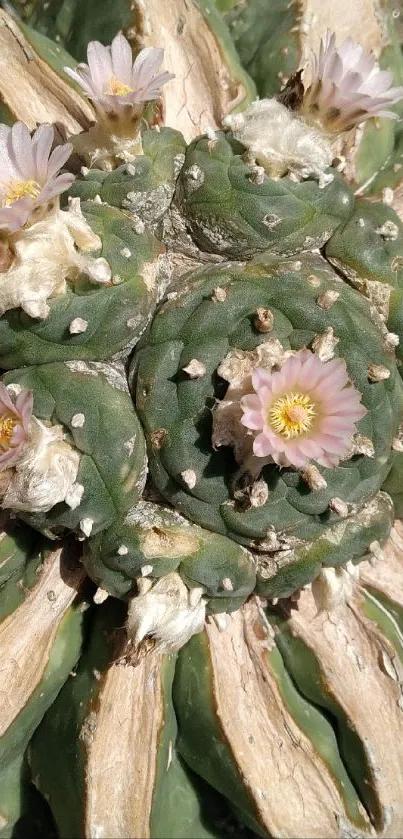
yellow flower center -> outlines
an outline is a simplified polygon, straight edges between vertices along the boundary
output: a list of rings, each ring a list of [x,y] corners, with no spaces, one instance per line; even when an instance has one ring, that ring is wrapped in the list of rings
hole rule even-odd
[[[131,87],[117,79],[115,76],[112,76],[110,80],[108,88],[105,91],[105,93],[109,94],[122,96],[132,92],[133,90]]]
[[[275,433],[279,434],[288,439],[297,437],[307,432],[311,429],[314,418],[316,414],[315,406],[308,396],[300,393],[290,393],[279,398],[273,403],[268,412],[268,422]]]
[[[19,199],[27,196],[34,199],[39,195],[41,188],[38,183],[33,180],[28,180],[24,181],[11,181],[3,185],[4,191],[4,197],[3,201],[5,206],[9,206],[16,202]]]
[[[13,418],[9,417],[4,417],[0,419],[0,447],[3,449],[8,449],[15,425],[17,424],[17,420]]]

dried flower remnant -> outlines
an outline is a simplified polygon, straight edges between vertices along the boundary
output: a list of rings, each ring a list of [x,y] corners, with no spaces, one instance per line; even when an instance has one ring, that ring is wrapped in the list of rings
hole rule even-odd
[[[25,225],[35,223],[54,209],[55,204],[54,199],[70,187],[75,180],[75,176],[69,173],[59,173],[71,154],[73,146],[69,143],[57,147],[51,151],[54,140],[54,131],[52,126],[44,124],[39,126],[31,138],[28,127],[20,121],[10,127],[0,123],[0,230],[10,233],[17,231]]]
[[[241,400],[243,415],[240,420],[243,425],[257,433],[253,442],[253,454],[258,457],[271,457],[277,465],[302,468],[312,460],[326,467],[335,467],[351,449],[353,435],[356,431],[355,423],[365,415],[366,409],[361,403],[361,394],[349,384],[345,360],[337,358],[324,363],[310,350],[302,350],[286,361],[279,371],[273,373],[258,367],[252,374],[252,383],[255,393],[244,396]]]
[[[374,56],[364,52],[363,47],[348,39],[337,49],[336,44],[336,35],[329,32],[320,44],[319,55],[313,55],[311,66],[311,82],[304,94],[299,112],[309,122],[320,127],[327,135],[337,135],[374,116],[397,118],[396,114],[388,109],[403,97],[403,87],[392,87],[393,75],[391,71],[380,70]]]
[[[86,273],[92,283],[107,284],[111,278],[110,266],[103,257],[93,258],[87,254],[101,247],[101,240],[92,230],[82,214],[79,198],[70,198],[68,210],[55,209],[48,217],[12,235],[11,240],[15,258],[7,272],[0,273],[0,315],[11,309],[21,307],[31,318],[46,318],[49,313],[48,299],[65,294],[68,280],[74,282],[81,273]]]

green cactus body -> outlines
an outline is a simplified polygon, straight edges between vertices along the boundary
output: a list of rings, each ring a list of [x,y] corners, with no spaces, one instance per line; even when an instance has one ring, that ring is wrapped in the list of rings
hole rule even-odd
[[[256,581],[255,561],[248,552],[225,537],[189,524],[183,517],[168,509],[146,502],[140,502],[128,515],[124,522],[116,522],[113,527],[91,539],[86,546],[84,564],[91,578],[100,586],[115,596],[122,597],[132,593],[136,578],[145,572],[156,579],[177,570],[189,588],[203,587],[210,611],[232,611],[240,607],[247,597],[254,589]]]
[[[24,751],[30,738],[78,659],[80,653],[83,633],[83,597],[80,593],[84,580],[83,570],[77,566],[75,556],[57,549],[48,555],[43,564],[36,569],[35,580],[25,592],[24,600],[9,614],[3,617],[0,626],[0,639],[2,654],[3,689],[0,704],[0,765],[2,769]]]
[[[403,518],[403,452],[400,451],[395,454],[394,462],[390,471],[383,485],[385,492],[389,494],[392,499],[396,517],[399,518]]]
[[[395,513],[390,496],[381,492],[359,512],[325,530],[323,534],[310,544],[293,550],[283,558],[278,555],[274,558],[269,555],[260,558],[256,592],[269,597],[289,597],[302,586],[312,581],[319,573],[322,567],[343,565],[348,561],[361,560],[369,552],[371,544],[378,541],[383,544],[389,535]]]
[[[401,221],[392,209],[380,203],[375,203],[365,200],[357,200],[352,218],[333,234],[325,249],[326,258],[341,271],[356,288],[368,297],[387,324],[388,329],[400,339],[396,349],[397,357],[401,363],[403,340],[402,300],[403,276],[402,268],[403,246],[403,230]]]
[[[322,246],[342,222],[346,222],[352,214],[353,196],[348,186],[335,171],[332,182],[322,189],[314,179],[296,182],[286,177],[276,181],[266,177],[262,184],[253,183],[250,169],[243,159],[244,146],[220,134],[212,141],[206,138],[196,140],[189,145],[177,189],[176,202],[195,241],[202,250],[244,260],[261,251],[269,251],[284,257]]]
[[[371,319],[368,303],[336,278],[327,264],[318,259],[305,258],[297,263],[274,264],[266,260],[240,268],[230,264],[197,272],[179,295],[162,306],[135,356],[137,406],[147,439],[152,477],[159,491],[185,515],[201,525],[263,552],[267,550],[265,542],[270,527],[287,539],[291,536],[310,542],[325,534],[341,517],[329,511],[329,503],[335,496],[349,503],[369,501],[379,489],[392,463],[391,445],[401,404],[401,385],[392,356],[383,347],[381,334]],[[231,495],[238,468],[229,450],[212,448],[212,409],[215,399],[224,396],[224,385],[216,371],[230,349],[250,352],[269,338],[254,327],[254,315],[259,307],[267,307],[273,315],[273,327],[269,337],[294,350],[310,344],[318,333],[323,334],[330,326],[338,340],[337,351],[346,361],[351,376],[362,395],[369,414],[359,424],[360,432],[372,440],[375,448],[375,457],[360,455],[332,470],[323,470],[327,483],[327,488],[310,493],[298,473],[264,466],[262,474],[269,487],[268,500],[261,506],[243,511]],[[368,382],[368,368],[374,362],[388,368],[392,374],[382,382]],[[339,296],[334,304],[326,310],[320,307],[321,294],[335,290]],[[204,374],[191,378],[185,370],[191,359],[201,363]],[[379,517],[380,529],[385,534],[389,517],[387,503]],[[365,528],[352,526],[351,534],[356,533],[358,557]],[[225,299],[219,302],[215,294],[217,288],[224,290]],[[379,426],[374,419],[380,409],[383,421]],[[186,483],[191,470],[193,487]],[[318,552],[326,555],[325,542]],[[353,556],[355,552],[353,536],[350,544]]]
[[[170,205],[175,188],[176,180],[184,161],[186,144],[180,132],[168,127],[162,127],[160,131],[146,130],[142,132],[142,155],[137,155],[131,163],[120,166],[112,172],[91,168],[83,179],[77,179],[70,190],[70,195],[86,200],[100,196],[101,200],[111,206],[117,207],[134,216],[134,222],[136,226],[146,225],[147,231],[154,230],[158,233],[161,220]]]
[[[142,493],[146,470],[146,459],[143,435],[129,396],[123,367],[76,361],[15,370],[5,375],[4,382],[19,384],[34,392],[34,415],[45,423],[60,424],[70,434],[70,439],[80,455],[77,483],[85,489],[78,505],[71,509],[65,502],[58,504],[47,513],[26,513],[26,517],[31,525],[51,536],[57,535],[67,529],[79,531],[83,520],[89,519],[91,523],[90,531],[95,533],[111,525],[115,518],[125,514]]]
[[[379,763],[385,753],[385,744],[378,720],[371,715],[373,696],[382,680],[389,679],[388,662],[402,657],[401,635],[396,629],[394,618],[385,606],[379,606],[375,598],[357,592],[355,597],[347,599],[348,606],[334,606],[334,614],[345,630],[347,643],[351,639],[355,663],[352,669],[356,675],[353,682],[346,678],[346,667],[341,663],[339,649],[333,658],[331,650],[333,630],[329,625],[321,637],[308,624],[308,615],[293,615],[290,620],[274,620],[276,642],[292,679],[303,696],[327,713],[336,728],[340,753],[350,776],[373,823],[378,830],[384,830],[388,817],[383,798],[384,786],[389,781],[379,769]],[[401,690],[397,679],[384,707],[394,715],[399,707]],[[360,662],[372,660],[377,664],[360,677]],[[401,796],[401,777],[397,784],[390,788],[390,797]],[[379,656],[383,656],[385,666],[378,666]],[[358,700],[361,705],[361,712],[356,714]],[[392,775],[396,768],[389,767]]]
[[[158,240],[148,232],[136,233],[130,220],[115,208],[88,201],[83,206],[86,219],[102,240],[102,255],[112,267],[112,281],[109,286],[96,286],[83,279],[70,286],[66,293],[49,300],[50,310],[47,318],[38,320],[30,317],[20,309],[12,309],[0,319],[0,363],[3,368],[79,359],[95,361],[128,354],[143,331],[153,310],[164,290],[168,279],[167,268]]]
[[[0,535],[0,616],[2,620],[24,601],[25,593],[35,583],[37,570],[43,558],[43,542],[34,531],[15,519],[9,519],[7,514],[3,514]]]
[[[0,839],[22,839],[29,835],[30,839],[57,839],[50,811],[46,803],[30,782],[29,772],[24,755],[20,755],[0,771]]]
[[[137,666],[116,662],[122,637],[115,629],[123,620],[122,607],[114,601],[110,601],[99,609],[91,631],[91,641],[77,669],[75,677],[69,679],[35,735],[30,748],[30,759],[36,783],[49,800],[62,836],[93,836],[96,826],[101,823],[111,835],[143,836],[174,839],[190,836],[200,839],[221,836],[213,822],[225,813],[225,807],[217,801],[212,790],[211,811],[205,813],[199,784],[194,782],[175,752],[176,724],[171,697],[171,688],[176,658],[151,655],[137,662]],[[61,747],[65,756],[56,776],[53,768],[60,754]],[[109,715],[111,707],[118,709],[118,717]]]
[[[222,11],[243,65],[255,82],[260,97],[274,96],[279,91],[282,81],[293,73],[298,67],[301,50],[297,25],[299,9],[297,3],[286,0],[278,0],[269,5],[263,0],[251,0],[246,4],[236,2],[232,0],[217,0],[217,5]]]

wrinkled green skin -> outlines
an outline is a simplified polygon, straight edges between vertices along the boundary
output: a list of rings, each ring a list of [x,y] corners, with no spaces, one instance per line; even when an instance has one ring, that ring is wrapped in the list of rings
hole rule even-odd
[[[243,159],[244,147],[232,138],[219,133],[215,142],[206,138],[198,139],[188,146],[184,165],[179,178],[175,200],[197,245],[204,251],[237,259],[247,259],[263,250],[286,257],[324,245],[340,224],[347,221],[353,210],[354,200],[351,190],[336,172],[333,181],[324,189],[320,189],[316,181],[308,180],[297,183],[286,177],[276,181],[266,177],[261,185],[251,181],[251,171]]]
[[[363,297],[340,282],[326,263],[318,259],[305,258],[299,270],[290,262],[279,265],[269,260],[250,263],[243,267],[228,264],[215,270],[204,269],[195,274],[186,290],[160,309],[149,331],[139,344],[134,359],[136,405],[146,433],[151,475],[160,493],[183,513],[199,524],[259,550],[259,540],[264,540],[270,524],[279,532],[310,540],[318,537],[339,517],[328,510],[330,498],[340,497],[349,502],[367,502],[381,486],[394,458],[390,451],[402,408],[402,387],[393,356],[383,349],[381,335],[371,319],[368,304]],[[270,308],[275,323],[269,337],[280,339],[284,347],[299,350],[331,326],[339,340],[336,352],[347,361],[348,370],[369,413],[359,424],[359,431],[373,440],[376,457],[356,456],[332,470],[321,468],[328,485],[326,490],[311,493],[296,471],[268,466],[262,471],[271,491],[266,505],[245,512],[230,502],[237,466],[227,449],[213,450],[211,443],[212,418],[211,411],[215,399],[224,396],[225,384],[216,374],[217,367],[230,349],[251,350],[268,339],[254,327],[254,315],[258,307]],[[384,364],[390,371],[390,377],[383,382],[369,383],[367,371],[370,363]],[[317,296],[327,290],[339,290],[340,298],[330,309],[324,310],[317,305]],[[206,375],[192,379],[183,370],[192,358],[206,366]],[[194,469],[197,485],[191,490],[184,486],[180,475],[186,469]],[[214,290],[218,285],[228,293],[224,302],[214,301]],[[156,432],[163,433],[163,442],[154,443]],[[377,412],[382,411],[382,425],[378,427]],[[311,285],[312,276],[316,277],[321,285]]]

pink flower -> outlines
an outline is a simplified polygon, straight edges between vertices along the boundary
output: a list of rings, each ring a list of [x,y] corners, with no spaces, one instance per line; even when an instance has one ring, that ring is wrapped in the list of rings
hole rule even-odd
[[[90,42],[87,49],[88,64],[79,64],[75,70],[65,67],[65,72],[82,87],[87,96],[94,102],[95,107],[106,112],[119,114],[123,106],[135,106],[161,97],[162,85],[175,76],[168,72],[159,73],[164,53],[163,49],[149,47],[142,50],[133,63],[132,52],[129,42],[120,32],[113,40],[111,46],[105,46],[97,41]]]
[[[253,452],[258,457],[270,456],[280,466],[304,467],[311,459],[326,467],[335,467],[350,450],[356,422],[366,414],[366,408],[360,403],[361,395],[349,382],[345,360],[336,358],[324,363],[310,350],[301,350],[287,360],[279,372],[269,372],[259,367],[252,373],[252,382],[255,393],[241,398],[241,406],[244,413],[240,423],[257,432],[253,444]]]
[[[335,43],[335,35],[328,32],[325,39],[320,42],[319,56],[313,56],[312,65],[312,82],[304,95],[301,113],[308,121],[319,122],[330,134],[348,130],[355,125],[375,116],[398,118],[388,108],[403,98],[403,87],[392,87],[393,75],[391,71],[381,71],[374,57],[364,52],[363,47],[348,39],[337,49]]]
[[[14,465],[20,458],[25,441],[27,437],[28,429],[31,418],[33,405],[33,397],[31,392],[24,389],[17,395],[14,402],[4,384],[0,382],[0,471],[7,469]]]
[[[11,127],[0,124],[0,229],[15,232],[29,221],[36,221],[35,210],[48,202],[71,186],[75,179],[71,173],[58,174],[72,152],[72,144],[59,145],[51,152],[54,136],[53,126],[47,125],[40,125],[31,138],[28,128],[24,123],[18,122]]]

